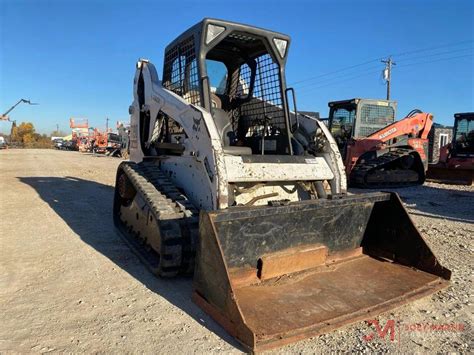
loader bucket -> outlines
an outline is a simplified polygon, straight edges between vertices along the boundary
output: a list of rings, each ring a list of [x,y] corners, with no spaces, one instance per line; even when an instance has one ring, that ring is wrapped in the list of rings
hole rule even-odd
[[[250,351],[260,351],[326,332],[349,323],[370,318],[379,313],[427,295],[448,285],[451,272],[440,265],[409,217],[397,194],[373,193],[361,195],[351,195],[341,199],[305,201],[283,206],[237,207],[222,211],[200,212],[200,242],[195,273],[193,299],[199,305]]]
[[[473,185],[474,177],[474,168],[451,168],[440,165],[429,166],[427,173],[427,181],[449,184],[468,185]]]

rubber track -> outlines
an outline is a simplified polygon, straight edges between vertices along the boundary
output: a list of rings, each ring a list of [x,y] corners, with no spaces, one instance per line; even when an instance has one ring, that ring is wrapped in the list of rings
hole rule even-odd
[[[127,162],[120,165],[137,192],[149,207],[155,219],[159,221],[160,232],[162,239],[162,254],[160,260],[159,272],[147,255],[142,255],[142,259],[152,271],[166,277],[174,277],[180,272],[190,273],[194,266],[194,259],[199,228],[199,212],[186,197],[182,194],[165,174],[161,171],[157,165],[149,162],[135,163]],[[139,253],[143,254],[143,250],[138,250]],[[138,245],[132,245],[136,250]]]
[[[355,187],[370,188],[399,187],[403,187],[415,185],[419,183],[409,182],[404,183],[402,182],[392,182],[366,183],[366,176],[372,171],[383,168],[385,166],[413,152],[411,149],[399,148],[375,158],[367,161],[361,164],[356,164],[351,173],[350,178],[350,185]]]

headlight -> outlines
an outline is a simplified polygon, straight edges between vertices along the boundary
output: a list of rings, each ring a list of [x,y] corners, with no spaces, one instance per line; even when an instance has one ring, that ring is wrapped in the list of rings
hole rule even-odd
[[[206,39],[205,43],[207,45],[222,33],[225,31],[225,27],[220,26],[211,24],[208,24],[207,28]]]
[[[273,41],[282,59],[284,58],[286,53],[288,42],[287,40],[277,38],[273,38]]]

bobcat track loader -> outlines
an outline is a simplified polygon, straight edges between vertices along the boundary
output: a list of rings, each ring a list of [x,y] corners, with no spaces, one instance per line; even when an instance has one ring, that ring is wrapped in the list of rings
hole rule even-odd
[[[294,100],[293,90],[285,88],[285,67],[290,41],[287,35],[249,26],[215,19],[204,19],[181,35],[166,48],[163,75],[160,79],[154,66],[147,60],[138,60],[134,83],[134,100],[131,106],[130,161],[121,163],[117,172],[114,206],[114,221],[127,242],[154,274],[165,277],[194,272],[193,300],[251,351],[264,350],[328,331],[345,324],[366,318],[431,293],[447,285],[451,272],[441,266],[410,219],[396,194],[378,193],[347,195],[344,168],[337,145],[325,125],[318,121],[289,110],[289,99]]]

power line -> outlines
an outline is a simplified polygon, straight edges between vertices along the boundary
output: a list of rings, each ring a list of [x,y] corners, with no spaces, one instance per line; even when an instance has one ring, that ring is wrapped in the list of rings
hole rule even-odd
[[[380,72],[380,70],[371,71],[360,75],[349,77],[343,80],[338,80],[317,86],[313,86],[308,89],[304,89],[302,90],[298,89],[302,94],[298,96],[302,97],[306,96],[314,91],[318,89],[348,81]],[[447,60],[452,60],[472,56],[472,54],[468,54],[470,55],[465,55],[446,58],[443,58],[436,60],[419,62],[403,64],[401,65],[397,65],[397,68],[415,65],[421,64],[425,64]]]
[[[299,90],[317,85],[323,84],[328,81],[332,81],[336,79],[343,79],[347,77],[347,75],[352,75],[359,72],[352,72],[354,73],[345,74],[333,77],[323,79],[319,81],[311,83],[306,83],[305,85],[299,86],[296,88]],[[361,73],[365,72],[369,70],[371,71],[377,68],[379,68],[379,65],[375,66],[372,66],[367,68],[363,71]]]
[[[332,82],[317,86],[315,86],[307,90],[302,90],[303,92],[304,93],[299,96],[307,96],[307,95],[312,93],[312,91],[329,86],[345,82],[362,77],[364,77],[375,73],[379,73],[380,71],[381,70],[376,70],[370,72],[355,76],[349,77],[343,80],[339,80],[334,82]]]
[[[302,86],[298,84],[314,81],[316,79],[347,71],[351,69],[357,68],[384,59],[381,57],[374,59],[353,65],[341,68],[340,69],[325,73],[305,79],[290,83],[289,86],[300,86],[298,88],[309,87],[316,83],[309,83]],[[402,52],[392,55],[398,57],[408,55],[408,54],[425,52],[439,49],[457,46],[463,44],[470,43],[474,42],[474,40],[466,40],[462,41],[436,46],[427,47],[416,50]],[[430,54],[423,56],[418,56],[397,60],[399,61],[403,61],[411,59],[416,59],[425,57],[434,56],[450,53],[458,52],[472,48],[470,47],[466,48],[443,52]],[[317,85],[322,81],[316,81]],[[334,78],[329,78],[330,81]]]
[[[435,53],[427,55],[405,58],[397,60],[399,62],[403,62],[407,60],[419,59],[427,57],[437,56],[439,55],[450,54],[464,51],[469,50],[473,50],[474,48],[474,47],[468,47],[466,48],[465,48],[454,50],[447,51]]]
[[[368,64],[379,61],[382,58],[377,58],[372,60],[371,60],[357,64],[346,67],[319,75],[305,79],[291,83],[292,87],[300,83],[311,81],[318,78],[338,73],[345,71]]]
[[[382,60],[382,63],[385,63],[385,68],[383,72],[384,78],[386,82],[386,99],[390,101],[391,78],[392,66],[397,64],[390,57],[386,60]],[[433,57],[446,54],[451,54],[454,52],[466,51],[466,48],[462,49],[433,53],[426,55],[411,57],[406,58],[405,60],[409,60],[427,58]],[[419,64],[424,64],[446,60],[454,59],[458,57],[450,57],[448,58],[440,58],[440,59],[421,62],[408,63],[404,65],[402,63],[401,67]],[[460,56],[459,57],[469,56],[473,54],[471,54]],[[404,61],[402,58],[402,62]]]
[[[441,58],[436,60],[426,61],[410,63],[400,65],[397,67],[403,67],[421,64],[425,64],[447,60],[451,60],[461,58],[468,57],[472,57],[474,54],[470,53],[472,54],[468,54],[459,56],[445,58]]]
[[[401,52],[402,53],[392,54],[392,56],[398,57],[413,53],[416,53],[444,48],[451,47],[466,43],[470,43],[474,42],[474,40],[464,40],[462,41],[456,42],[438,46],[426,47],[421,49],[409,51]]]

